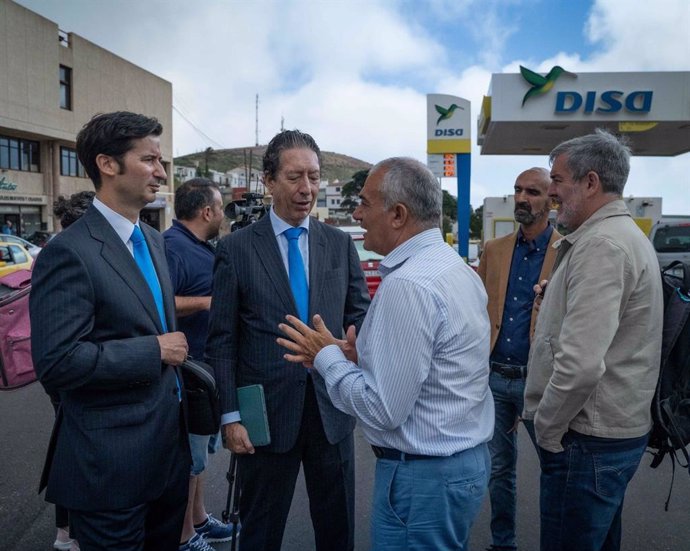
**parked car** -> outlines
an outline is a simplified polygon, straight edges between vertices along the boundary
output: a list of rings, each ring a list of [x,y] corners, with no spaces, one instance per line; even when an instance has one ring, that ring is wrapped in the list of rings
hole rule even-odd
[[[650,239],[656,252],[660,267],[664,267],[676,260],[690,262],[690,222],[661,222],[652,227],[650,234]]]
[[[0,243],[0,277],[4,276],[20,269],[31,269],[33,263],[33,259],[25,248],[21,245],[2,240]]]
[[[0,240],[9,243],[14,243],[20,245],[26,249],[31,257],[35,259],[41,251],[42,247],[34,244],[23,238],[16,236],[12,235],[2,234],[0,236]]]
[[[381,277],[378,271],[379,261],[384,257],[372,251],[365,250],[364,245],[364,235],[367,231],[358,226],[338,226],[338,229],[350,235],[355,245],[360,261],[362,269],[365,274],[368,290],[372,299],[381,281]]]
[[[383,256],[372,251],[364,249],[364,238],[363,234],[353,234],[352,238],[359,257],[362,269],[364,272],[370,296],[372,299],[381,282],[381,277],[378,270],[380,260],[383,259]]]
[[[27,240],[33,244],[40,247],[44,247],[48,242],[51,239],[55,236],[55,233],[44,231],[36,231],[27,237]]]

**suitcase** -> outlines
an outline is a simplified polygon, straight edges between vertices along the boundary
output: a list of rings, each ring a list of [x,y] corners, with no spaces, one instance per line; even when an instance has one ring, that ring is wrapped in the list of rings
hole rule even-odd
[[[29,310],[29,295],[31,287],[31,270],[18,270],[0,278],[0,390],[7,390],[22,387],[36,380],[31,353]]]

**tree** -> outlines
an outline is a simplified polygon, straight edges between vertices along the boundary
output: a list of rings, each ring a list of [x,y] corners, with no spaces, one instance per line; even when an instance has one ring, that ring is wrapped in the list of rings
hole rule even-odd
[[[341,189],[341,195],[344,199],[341,203],[341,208],[346,210],[351,215],[359,204],[359,199],[358,197],[364,185],[366,179],[369,173],[368,168],[363,170],[360,170],[353,174],[352,179],[343,185]]]
[[[442,200],[442,212],[444,216],[448,216],[452,221],[457,221],[457,199],[446,190],[442,190],[443,195]]]
[[[481,239],[482,232],[483,228],[483,205],[482,205],[472,212],[470,218],[470,239]]]
[[[214,152],[213,148],[211,147],[207,147],[204,152],[205,166],[204,173],[204,177],[209,178],[210,176],[209,162],[209,158]]]

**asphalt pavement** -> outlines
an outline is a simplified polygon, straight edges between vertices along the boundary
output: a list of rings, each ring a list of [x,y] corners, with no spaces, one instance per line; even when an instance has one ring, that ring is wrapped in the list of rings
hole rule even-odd
[[[38,383],[17,390],[0,393],[0,551],[50,551],[55,534],[53,508],[36,492],[53,418],[53,411],[48,398]],[[650,459],[647,455],[628,489],[623,518],[623,551],[690,551],[690,477],[687,469],[677,468],[670,509],[665,513],[664,505],[671,482],[671,467],[668,461],[656,470],[649,468]],[[521,434],[518,470],[518,544],[521,551],[539,551],[539,514],[538,516],[539,470],[536,455],[523,429]],[[360,433],[356,430],[356,551],[369,550],[369,515],[375,458]],[[303,551],[315,548],[304,481],[300,475],[287,526],[283,546],[283,551]],[[223,450],[211,457],[207,479],[207,508],[219,518],[225,506],[228,488],[225,476],[229,465],[229,452]],[[490,513],[487,498],[473,529],[470,550],[482,551],[491,543],[489,524]],[[215,544],[216,551],[231,551],[230,543]]]

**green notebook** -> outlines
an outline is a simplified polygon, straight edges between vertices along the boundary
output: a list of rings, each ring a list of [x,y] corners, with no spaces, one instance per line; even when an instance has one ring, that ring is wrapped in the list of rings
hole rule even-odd
[[[237,388],[237,394],[242,425],[246,428],[250,440],[254,446],[264,446],[270,444],[271,440],[265,401],[264,390],[262,384],[257,384]]]

